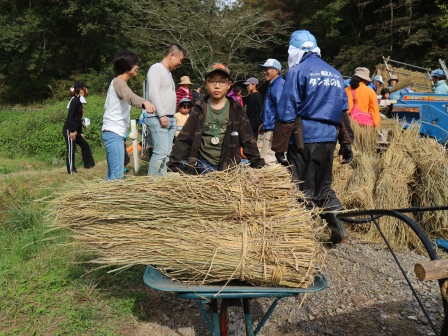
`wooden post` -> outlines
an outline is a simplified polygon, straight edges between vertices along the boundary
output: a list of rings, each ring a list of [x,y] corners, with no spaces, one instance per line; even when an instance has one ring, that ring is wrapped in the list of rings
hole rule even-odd
[[[134,167],[135,173],[138,173],[140,166],[139,157],[138,152],[139,154],[138,147],[138,136],[137,139],[133,140],[132,145],[133,143],[133,149]],[[131,130],[132,132],[137,131],[136,125],[136,121],[137,120],[133,119],[131,121]]]
[[[415,264],[414,270],[419,281],[424,281],[440,279],[448,278],[448,259],[440,259],[438,260],[433,260]]]

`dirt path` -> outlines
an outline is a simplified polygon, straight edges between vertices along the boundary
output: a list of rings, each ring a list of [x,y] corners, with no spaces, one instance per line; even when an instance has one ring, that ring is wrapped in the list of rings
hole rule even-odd
[[[329,286],[321,292],[299,297],[282,299],[271,317],[259,335],[272,336],[335,335],[391,335],[404,336],[435,335],[420,309],[408,286],[389,252],[376,245],[363,243],[352,236],[349,242],[330,251],[327,257],[327,266],[324,272],[328,280]],[[147,315],[147,321],[138,323],[134,335],[181,335],[186,336],[209,335],[195,302],[179,299],[171,293],[161,293],[146,287],[148,295],[147,306],[143,307]],[[429,258],[413,252],[398,252],[398,257],[413,284],[418,292],[438,331],[443,323],[443,311],[439,289],[436,281],[422,283],[418,281],[413,270],[415,263]],[[269,307],[271,300],[265,299],[258,299],[250,302],[255,325],[257,325],[263,314]]]

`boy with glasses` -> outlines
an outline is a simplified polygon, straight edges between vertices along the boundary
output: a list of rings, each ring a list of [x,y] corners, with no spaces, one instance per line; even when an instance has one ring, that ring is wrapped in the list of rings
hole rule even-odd
[[[231,98],[225,97],[231,85],[229,68],[222,63],[215,63],[205,72],[205,86],[208,94],[201,103],[194,106],[187,121],[177,137],[170,157],[169,168],[174,171],[179,170],[182,160],[188,159],[187,171],[191,173],[204,174],[212,171],[223,170],[233,167],[241,162],[240,148],[244,149],[243,153],[247,158],[251,167],[258,168],[264,166],[264,161],[260,156],[249,120],[243,108]]]
[[[275,127],[276,117],[278,114],[277,110],[283,90],[284,80],[280,72],[282,67],[279,61],[275,59],[268,59],[265,63],[258,66],[262,68],[262,70],[266,81],[269,81],[269,86],[265,97],[263,114],[262,115],[262,124],[259,129],[259,134],[263,134],[261,153],[261,157],[265,160],[266,165],[274,165],[277,161],[275,157],[275,153],[271,150],[273,132]]]

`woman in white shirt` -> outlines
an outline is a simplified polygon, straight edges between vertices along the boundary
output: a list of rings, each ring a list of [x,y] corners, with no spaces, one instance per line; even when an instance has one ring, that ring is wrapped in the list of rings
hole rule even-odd
[[[130,122],[130,105],[146,109],[146,113],[153,113],[155,109],[153,104],[133,93],[127,84],[128,80],[137,75],[138,68],[138,56],[134,53],[130,51],[121,51],[116,54],[113,61],[114,69],[117,76],[112,81],[108,90],[105,105],[105,112],[103,116],[102,138],[106,151],[106,155],[108,168],[106,180],[122,179],[124,175],[124,145],[123,145]],[[137,139],[137,132],[130,132],[129,139]]]

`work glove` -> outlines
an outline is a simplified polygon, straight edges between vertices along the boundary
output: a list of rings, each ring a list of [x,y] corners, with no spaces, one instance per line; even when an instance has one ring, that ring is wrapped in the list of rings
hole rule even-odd
[[[342,164],[346,164],[352,161],[353,159],[353,153],[351,147],[351,145],[346,144],[342,144],[341,143],[340,148],[338,153],[342,159],[340,158],[341,165]]]
[[[136,140],[138,136],[138,132],[137,131],[133,131],[129,133],[128,138],[131,140]]]
[[[289,166],[289,163],[286,157],[285,153],[275,153],[275,156],[277,160],[277,162],[284,166]]]

